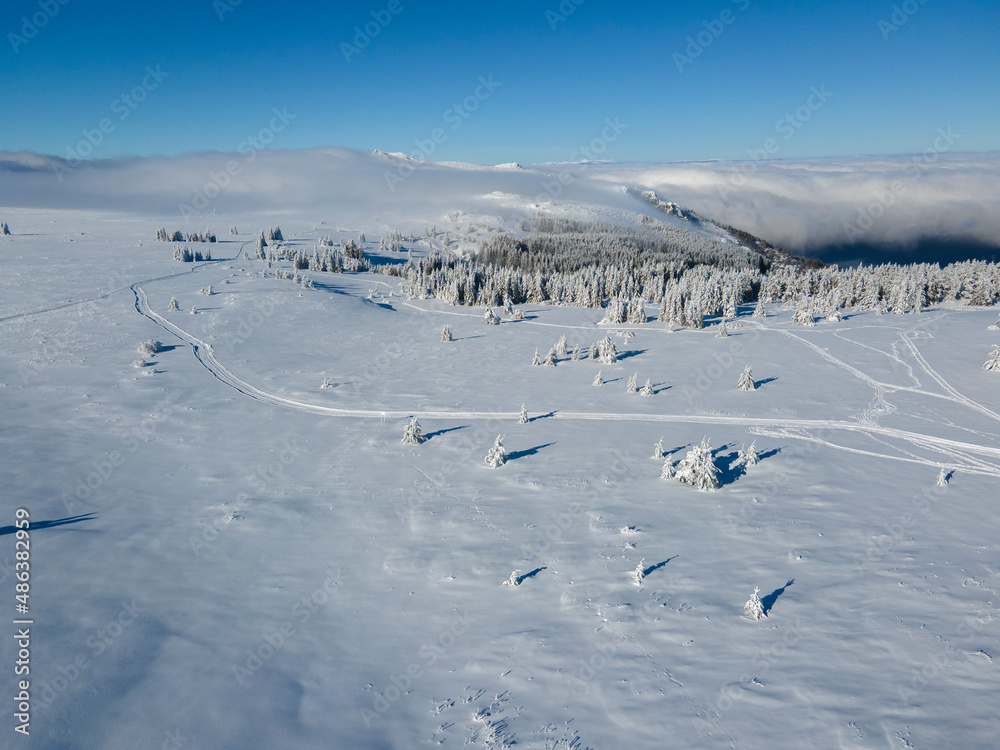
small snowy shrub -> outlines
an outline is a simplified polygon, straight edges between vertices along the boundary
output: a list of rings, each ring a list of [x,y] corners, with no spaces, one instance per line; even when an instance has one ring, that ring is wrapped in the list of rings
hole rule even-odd
[[[525,424],[529,422],[529,417],[526,408],[525,404],[522,404],[519,415],[519,424]]]
[[[495,313],[492,308],[487,308],[484,317],[485,321],[487,325],[500,325],[501,319]]]
[[[948,485],[949,478],[949,474],[948,469],[942,468],[939,473],[936,484],[940,487],[944,487]]]
[[[176,298],[172,297],[169,304],[168,310],[173,312],[175,311],[179,311],[179,306]]]
[[[661,479],[668,480],[676,478],[676,473],[674,463],[667,457],[663,465],[661,472]]]
[[[140,342],[137,346],[138,353],[144,355],[153,355],[162,351],[162,343],[156,340],[149,340],[144,342]]]
[[[747,365],[741,375],[738,382],[738,388],[743,391],[751,391],[756,389],[756,385],[753,378],[750,365]]]
[[[1000,371],[1000,346],[995,346],[986,362],[982,366],[989,371]]]
[[[557,362],[556,354],[554,350],[549,352],[544,362],[545,366],[556,366]]]
[[[664,458],[664,451],[663,438],[661,437],[658,442],[654,444],[653,453],[652,458],[658,460]]]
[[[725,318],[721,323],[718,331],[715,337],[723,338],[729,336],[727,328]]]
[[[420,444],[426,440],[422,434],[422,429],[415,416],[405,427],[402,442],[410,444]]]
[[[540,366],[544,363],[541,358],[537,349],[536,348],[532,364],[534,366]]]
[[[631,394],[636,393],[638,389],[637,382],[637,373],[631,376],[627,382],[626,392]]]
[[[446,325],[442,330],[441,337],[441,342],[452,342],[453,338],[452,329]]]
[[[504,586],[512,587],[516,587],[520,585],[521,581],[520,574],[521,570],[517,569],[510,574],[509,578],[502,582]]]
[[[485,459],[487,466],[494,469],[506,464],[506,452],[502,442],[502,436],[498,436],[493,446],[488,452]]]
[[[645,577],[644,557],[640,562],[635,569],[633,573],[633,577],[634,583],[640,587]]]
[[[602,377],[602,373],[599,371],[595,378],[593,382],[593,386],[603,386],[604,382]]]
[[[738,454],[737,465],[741,465],[747,467],[747,468],[755,466],[759,463],[759,458],[755,448],[755,440],[749,448],[743,447]]]
[[[766,616],[759,596],[759,587],[755,587],[752,596],[744,605],[745,616],[749,619],[756,621],[763,619]]]
[[[640,391],[640,395],[646,396],[650,396],[654,395],[654,391],[650,381],[651,380],[647,379],[646,383]]]

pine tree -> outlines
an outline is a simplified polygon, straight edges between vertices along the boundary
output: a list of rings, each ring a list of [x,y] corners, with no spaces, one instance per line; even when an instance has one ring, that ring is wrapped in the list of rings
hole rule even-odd
[[[562,335],[558,341],[555,347],[555,351],[557,355],[562,356],[568,356],[568,350],[566,336]]]
[[[574,361],[580,361],[582,357],[581,346],[578,344],[574,349],[570,358]]]
[[[501,319],[495,313],[492,308],[488,307],[486,310],[484,318],[487,325],[500,325]]]
[[[633,573],[633,578],[634,582],[637,586],[641,586],[643,581],[646,576],[644,565],[644,558],[642,558],[640,562],[637,566]]]
[[[936,484],[940,487],[944,487],[948,485],[949,477],[948,471],[946,468],[942,468],[939,473]]]
[[[676,470],[676,478],[680,481],[691,485],[701,491],[708,491],[718,489],[719,485],[718,476],[719,471],[714,462],[709,441],[706,437],[700,445],[693,447],[679,463]]]
[[[493,446],[488,452],[484,462],[491,468],[498,468],[506,463],[506,452],[502,442],[502,436],[498,436]]]
[[[503,583],[504,586],[513,587],[519,586],[522,581],[520,574],[520,569],[513,570],[508,579],[504,580]]]
[[[743,447],[738,453],[736,464],[744,466],[748,468],[755,466],[759,463],[759,457],[756,451],[754,440],[749,448]]]
[[[525,424],[529,422],[529,417],[526,408],[525,404],[522,404],[519,416],[519,424]]]
[[[982,366],[989,371],[1000,371],[1000,346],[995,346],[986,362]]]
[[[545,359],[544,364],[548,366],[556,366],[557,362],[556,354],[554,350],[551,350]]]
[[[654,395],[654,391],[650,381],[651,380],[647,379],[646,383],[640,391],[640,395],[646,396],[650,396]]]
[[[794,314],[793,321],[795,325],[806,326],[814,326],[815,322],[810,303],[806,300],[797,308]]]
[[[637,392],[637,373],[631,376],[627,382],[627,388],[626,392],[630,394]]]
[[[179,306],[177,301],[175,297],[171,297],[168,309],[170,311],[179,311]]]
[[[661,437],[658,442],[654,444],[653,453],[652,458],[658,460],[664,458],[664,451],[663,438]]]
[[[539,366],[543,364],[542,360],[537,349],[536,348],[532,364],[534,366]]]
[[[764,305],[763,298],[759,297],[754,311],[751,317],[758,318],[766,318],[766,311]]]
[[[593,386],[603,386],[604,384],[601,371],[599,371],[595,378],[593,382]]]
[[[715,337],[721,338],[728,337],[729,335],[726,325],[726,321],[724,318],[721,322],[719,329]]]
[[[741,375],[738,382],[738,388],[743,391],[751,391],[756,389],[756,384],[753,378],[750,365],[747,365]]]
[[[405,427],[402,442],[410,444],[420,444],[426,440],[422,434],[422,429],[415,416]]]
[[[676,473],[673,461],[668,456],[664,462],[661,472],[661,479],[668,480],[676,478]]]
[[[752,596],[746,603],[744,607],[746,617],[751,620],[758,621],[762,619],[766,616],[763,607],[762,603],[759,597],[759,587],[755,587]]]
[[[453,337],[452,330],[449,326],[445,326],[442,330],[441,337],[441,342],[453,342]]]

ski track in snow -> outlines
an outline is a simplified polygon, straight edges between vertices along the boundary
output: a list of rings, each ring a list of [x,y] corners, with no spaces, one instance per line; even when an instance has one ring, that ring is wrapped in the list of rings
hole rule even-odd
[[[801,336],[784,329],[753,322],[754,328],[780,333],[810,348],[831,364],[846,370],[875,390],[875,398],[856,421],[791,419],[762,417],[737,417],[708,415],[557,412],[554,419],[590,421],[621,421],[732,425],[749,427],[754,434],[815,442],[836,449],[884,459],[915,463],[941,469],[960,469],[966,472],[1000,477],[1000,449],[882,426],[877,421],[879,416],[895,411],[895,407],[884,400],[884,392],[898,390],[926,394],[916,388],[882,383]],[[218,380],[247,397],[273,405],[323,416],[354,418],[408,418],[413,417],[441,419],[514,419],[518,414],[468,411],[392,411],[377,409],[344,409],[308,403],[269,393],[237,377],[216,358],[212,346],[182,329],[151,309],[141,285],[175,277],[182,274],[174,274],[131,284],[136,311],[191,347],[197,360]],[[891,455],[840,445],[803,431],[809,429],[858,432],[873,438],[877,435],[903,440],[917,447],[941,453],[953,460],[944,462],[922,459],[904,451],[905,455]],[[899,335],[922,368],[950,395],[926,393],[971,408],[1000,422],[1000,416],[978,403],[962,395],[929,366],[907,334],[931,321],[927,320]],[[574,329],[590,329],[584,326],[567,326],[526,321],[531,324]],[[479,318],[476,314],[446,311],[442,314]],[[238,254],[226,262],[238,259],[247,243],[243,243]],[[411,303],[403,303],[421,312],[429,312]],[[193,272],[209,264],[201,264],[183,273]],[[977,454],[997,461],[988,461],[969,454]]]

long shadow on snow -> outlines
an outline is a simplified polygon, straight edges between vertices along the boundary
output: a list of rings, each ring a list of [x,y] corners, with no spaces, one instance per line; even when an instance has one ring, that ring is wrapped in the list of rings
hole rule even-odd
[[[554,442],[521,451],[513,451],[507,455],[507,460],[515,460],[536,454],[541,450],[557,443]]]
[[[95,513],[89,513],[80,515],[40,522],[30,521],[28,530],[31,531],[76,523],[83,521],[92,520],[97,517]],[[15,526],[0,527],[0,536],[14,534],[17,529]]]
[[[517,577],[515,585],[519,585],[526,580],[535,576],[540,572],[547,569],[547,567],[540,567],[526,574]]]
[[[755,388],[759,388],[764,385],[771,383],[778,380],[778,377],[771,377],[755,382]]]
[[[619,353],[617,356],[618,361],[633,358],[640,355],[644,354],[647,350],[632,350]]]
[[[794,579],[789,579],[784,586],[774,591],[761,599],[761,604],[765,615],[769,614],[777,600],[785,591],[788,587],[794,584]]]
[[[536,416],[538,417],[529,418],[529,423],[534,422],[540,420],[552,418],[556,415],[557,411],[552,411],[547,414]]]
[[[646,577],[663,567],[671,561],[677,558],[680,555],[676,555],[666,560],[651,566],[643,570],[643,576]]]
[[[424,435],[425,439],[429,440],[440,435],[446,434],[451,432],[469,428],[469,424],[464,426],[461,426],[452,428],[439,430],[435,432]]]

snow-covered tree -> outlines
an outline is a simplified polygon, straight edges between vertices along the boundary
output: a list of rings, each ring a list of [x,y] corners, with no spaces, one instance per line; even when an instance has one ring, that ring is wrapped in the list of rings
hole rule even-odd
[[[763,607],[762,603],[759,597],[759,587],[755,587],[752,595],[749,600],[745,603],[744,608],[746,617],[752,620],[757,621],[762,619],[766,616]]]
[[[662,467],[661,474],[661,479],[669,480],[676,478],[676,472],[674,462],[668,457],[667,457]]]
[[[420,444],[427,439],[422,434],[422,429],[415,416],[405,427],[402,442],[410,444]]]
[[[989,371],[1000,371],[1000,346],[995,346],[990,354],[988,359],[983,365],[984,368]]]
[[[446,326],[442,328],[441,339],[442,342],[453,342],[453,336],[451,327]]]
[[[631,394],[636,393],[638,388],[637,381],[637,373],[631,376],[627,382],[626,392]]]
[[[179,306],[177,301],[175,297],[171,297],[171,299],[168,308],[169,311],[179,311]]]
[[[704,438],[700,445],[696,446],[689,451],[685,458],[681,460],[676,468],[676,478],[683,483],[689,484],[701,491],[711,491],[720,487],[718,477],[719,470],[714,462],[710,444],[708,439]]]
[[[740,376],[738,383],[738,388],[743,391],[751,391],[756,389],[756,384],[753,378],[750,365],[747,365]]]
[[[596,357],[603,364],[615,364],[618,360],[618,350],[610,336],[607,336],[592,347],[592,357],[596,353]]]
[[[944,487],[948,485],[948,471],[946,468],[942,468],[939,473],[936,484],[940,487]]]
[[[752,317],[757,318],[766,318],[766,312],[762,298],[758,298],[756,306],[752,315]]]
[[[556,354],[554,350],[550,350],[543,363],[548,366],[556,366],[557,362]]]
[[[542,366],[543,362],[538,350],[536,348],[532,364],[534,366]]]
[[[646,396],[650,396],[654,395],[654,390],[651,384],[650,379],[647,379],[646,383],[640,391],[639,390],[640,395]]]
[[[664,458],[664,449],[663,438],[661,437],[658,442],[654,444],[652,458],[658,460]]]
[[[0,223],[0,234],[5,235],[11,235],[11,232],[7,223],[3,222],[4,223]]]
[[[571,357],[572,361],[580,361],[582,357],[581,345],[577,344],[573,350]]]
[[[487,307],[484,317],[487,325],[500,325],[501,320],[492,309],[493,308]]]
[[[529,422],[529,418],[528,413],[526,409],[526,405],[522,404],[519,415],[519,424],[525,424]]]
[[[144,355],[153,355],[162,351],[162,343],[157,340],[147,340],[149,341],[140,342],[137,346],[138,353]]]
[[[738,452],[737,465],[741,465],[749,468],[755,466],[759,463],[759,457],[756,451],[755,442],[754,440],[748,448],[744,447]]]
[[[330,389],[334,387],[332,382],[329,377],[324,377],[324,380],[320,387],[322,389]],[[405,429],[404,432],[404,442],[408,442],[405,439]]]
[[[594,386],[603,386],[604,384],[601,371],[599,371],[594,380],[592,384]]]
[[[815,326],[815,321],[810,302],[807,300],[801,304],[796,310],[793,317],[793,322],[795,325],[806,326]]]
[[[498,436],[494,444],[488,452],[485,458],[485,462],[489,467],[494,469],[506,464],[506,452],[502,442],[502,436]]]
[[[522,581],[520,574],[520,569],[516,569],[510,574],[509,578],[504,581],[502,585],[510,587],[515,587],[519,586]]]
[[[637,566],[633,573],[633,577],[634,583],[640,587],[646,575],[644,565],[644,557]]]
[[[722,338],[730,336],[729,335],[726,324],[726,320],[723,319],[719,327],[716,337]]]
[[[524,320],[524,314],[523,310],[519,309],[518,309],[514,311],[514,316],[513,316],[515,320]]]
[[[555,347],[555,351],[557,355],[562,356],[568,356],[568,350],[566,336],[562,335],[558,341]]]

